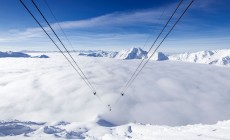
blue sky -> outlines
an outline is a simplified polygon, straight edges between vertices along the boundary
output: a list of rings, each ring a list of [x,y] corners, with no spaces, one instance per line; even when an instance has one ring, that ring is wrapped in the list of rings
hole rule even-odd
[[[67,0],[46,0],[53,11],[60,24],[68,36],[75,49],[82,50],[95,50],[99,49],[106,50],[116,50],[127,49],[133,47],[143,47],[147,38],[151,37],[145,46],[145,50],[150,47],[159,31],[163,26],[175,7],[179,0],[147,0],[143,1],[139,0]],[[196,0],[195,2],[176,27],[175,29],[162,46],[159,51],[168,52],[178,52],[221,49],[230,49],[230,0]],[[0,7],[0,51],[5,51],[10,50],[14,51],[27,50],[57,50],[51,42],[38,26],[37,24],[27,12],[18,0],[6,0],[1,2]],[[56,22],[43,1],[44,0],[35,0],[39,7],[50,22],[68,48],[72,49],[65,39]],[[23,0],[45,27],[46,25],[32,4],[30,0]],[[182,12],[189,0],[185,0],[178,13]]]

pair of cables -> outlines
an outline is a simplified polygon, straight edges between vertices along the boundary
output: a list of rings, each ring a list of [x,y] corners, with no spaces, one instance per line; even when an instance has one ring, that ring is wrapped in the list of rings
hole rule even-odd
[[[55,42],[54,40],[48,33],[37,19],[25,4],[22,0],[20,0],[20,1],[25,8],[49,38],[61,53],[65,58],[86,84],[90,89],[93,93],[93,95],[97,96],[100,101],[108,107],[111,112],[111,106],[109,103],[107,106],[97,94],[95,89],[92,85],[91,83],[77,63],[73,57],[70,53],[70,52],[61,40],[52,27],[41,11],[37,5],[34,1],[35,0],[31,0],[33,4],[36,8],[39,13],[45,21],[62,46],[65,50],[67,54],[67,56],[65,53]],[[122,96],[124,96],[127,90],[138,76],[149,61],[154,55],[159,48],[175,27],[194,1],[195,0],[191,0],[191,1],[176,21],[171,28],[166,34],[163,38],[162,40],[153,51],[153,53],[148,57],[146,61],[143,58],[142,60],[129,79],[122,89],[121,94],[121,96],[115,101],[115,105],[117,103]],[[185,0],[181,0],[164,26],[158,35],[154,42],[151,46],[147,52],[148,52],[148,55],[152,50],[156,43],[159,39],[174,16],[183,2]],[[72,48],[74,48],[73,47],[71,43],[67,37],[53,13],[47,2],[44,0],[44,1],[58,24],[59,27],[63,33],[70,44]]]
[[[146,59],[148,60],[142,59],[142,60],[139,64],[137,68],[136,68],[134,72],[131,76],[126,84],[124,85],[120,94],[122,95],[118,97],[118,99],[114,102],[114,106],[120,100],[122,96],[124,96],[127,90],[132,84],[134,81],[138,76],[149,61],[151,59],[162,44],[172,31],[181,19],[183,16],[187,11],[194,1],[195,0],[191,0],[189,4],[187,6],[183,11],[179,17],[173,25],[160,42],[157,46],[153,51],[151,55]],[[147,52],[149,54],[151,50],[152,50],[156,43],[159,39],[172,19],[175,15],[179,8],[183,2],[185,0],[180,0],[176,8],[173,12],[172,14],[162,29],[153,43]]]
[[[95,96],[99,99],[99,101],[108,107],[111,112],[111,108],[110,105],[105,104],[98,94],[97,93],[95,89],[78,64],[71,54],[70,52],[59,37],[41,11],[37,5],[34,0],[31,0],[31,1],[39,13],[45,21],[49,28],[58,40],[64,49],[66,51],[64,52],[61,48],[54,40],[49,34],[46,30],[41,24],[31,11],[25,4],[23,1],[24,0],[20,0],[21,3],[27,11],[37,23],[39,26],[44,32],[56,47],[64,57],[67,61],[77,73],[85,83],[90,89]],[[59,23],[58,24],[61,30],[64,34],[66,38],[70,44],[72,48],[74,48],[73,47],[70,41],[67,36],[64,32]],[[49,9],[51,13],[54,17],[56,21],[58,21],[57,20],[53,13],[48,5],[49,4],[45,1],[44,1]],[[66,52],[67,54],[64,53]]]

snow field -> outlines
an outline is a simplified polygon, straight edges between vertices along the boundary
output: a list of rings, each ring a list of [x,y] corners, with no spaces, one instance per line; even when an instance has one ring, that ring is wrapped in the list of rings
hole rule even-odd
[[[98,140],[143,140],[161,139],[180,140],[211,140],[213,139],[226,140],[230,139],[230,133],[229,135],[230,127],[230,121],[223,121],[213,125],[204,125],[200,124],[174,127],[152,125],[148,124],[130,123],[124,125],[116,126],[105,126],[110,123],[100,119],[89,122],[59,122],[42,123],[30,122],[22,122],[14,120],[4,122],[0,122],[0,139],[9,140],[16,139],[20,140],[29,139],[35,139],[33,140],[42,139],[47,139],[51,140],[56,139],[75,139]],[[97,122],[104,121],[104,126]]]

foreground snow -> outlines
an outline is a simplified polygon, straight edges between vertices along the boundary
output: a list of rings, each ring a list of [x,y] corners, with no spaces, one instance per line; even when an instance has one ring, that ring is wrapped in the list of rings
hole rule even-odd
[[[99,120],[88,122],[73,122],[71,123],[62,121],[60,122],[43,123],[29,122],[12,121],[0,122],[0,139],[8,140],[12,140],[16,139],[18,140],[31,139],[46,139],[50,140],[55,139],[77,139],[100,140],[124,140],[128,139],[133,140],[163,140],[161,139],[168,140],[210,140],[214,139],[223,140],[230,140],[230,121],[225,121],[212,125],[202,125],[202,124],[182,126],[173,127],[165,126],[159,126],[147,124],[130,123],[128,124],[118,126],[114,126],[110,123],[104,120],[100,119]]]

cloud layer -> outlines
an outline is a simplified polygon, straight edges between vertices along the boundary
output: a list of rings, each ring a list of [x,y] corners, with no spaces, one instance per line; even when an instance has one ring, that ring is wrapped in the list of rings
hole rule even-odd
[[[101,116],[107,120],[119,124],[133,122],[174,125],[182,125],[198,123],[215,123],[220,120],[225,120],[230,118],[230,94],[230,89],[229,85],[230,81],[230,77],[229,68],[198,64],[177,62],[156,62],[152,61],[146,65],[146,67],[118,103],[114,105],[117,98],[119,98],[122,87],[140,62],[139,60],[132,60],[128,61],[104,58],[77,57],[77,61],[89,79],[96,89],[98,94],[105,104],[102,104],[92,93],[82,80],[72,69],[61,54],[48,54],[50,59],[26,59],[22,58],[10,59],[6,58],[0,59],[0,77],[0,110],[0,120],[15,119],[37,121],[87,121],[92,120],[99,116]],[[106,104],[112,104],[112,112],[109,111]]]

